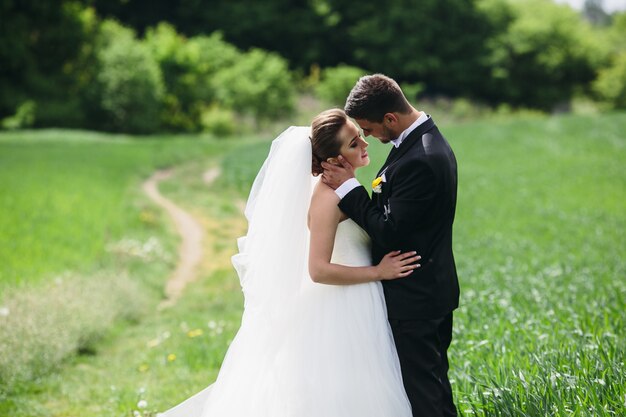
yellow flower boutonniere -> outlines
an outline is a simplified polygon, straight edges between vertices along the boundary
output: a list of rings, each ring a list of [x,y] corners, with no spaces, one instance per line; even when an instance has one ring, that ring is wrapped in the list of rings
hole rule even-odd
[[[374,193],[381,193],[382,189],[383,177],[381,176],[382,177],[378,177],[372,181],[372,189]]]

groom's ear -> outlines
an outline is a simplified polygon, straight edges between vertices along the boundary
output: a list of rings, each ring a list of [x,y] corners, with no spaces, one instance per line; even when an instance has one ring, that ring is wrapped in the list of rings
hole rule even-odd
[[[392,113],[386,113],[383,118],[383,123],[387,122],[385,123],[391,124],[399,121],[397,117],[396,114]]]

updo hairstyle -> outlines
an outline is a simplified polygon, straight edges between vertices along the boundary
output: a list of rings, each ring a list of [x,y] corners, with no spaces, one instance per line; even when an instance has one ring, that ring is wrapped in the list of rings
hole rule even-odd
[[[342,143],[339,139],[339,133],[342,127],[348,123],[348,119],[346,113],[340,109],[330,109],[321,113],[314,118],[311,124],[312,136],[311,135],[312,151],[312,175],[317,176],[323,173],[323,169],[321,166],[321,162],[325,161],[329,158],[339,156]]]

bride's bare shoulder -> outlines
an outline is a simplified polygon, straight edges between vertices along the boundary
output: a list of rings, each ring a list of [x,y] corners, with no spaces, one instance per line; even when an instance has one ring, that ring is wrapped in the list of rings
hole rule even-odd
[[[320,181],[319,181],[315,187],[311,198],[311,202],[309,210],[309,222],[312,217],[321,218],[319,217],[335,218],[339,220],[341,216],[341,211],[338,206],[340,200],[333,189]]]
[[[340,200],[334,190],[320,180],[314,188],[312,195],[311,201],[311,205],[329,206],[336,207]]]

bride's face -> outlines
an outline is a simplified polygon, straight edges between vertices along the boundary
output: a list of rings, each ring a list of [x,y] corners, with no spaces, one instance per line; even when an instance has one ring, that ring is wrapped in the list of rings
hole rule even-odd
[[[369,164],[370,160],[366,149],[369,145],[361,135],[360,130],[356,124],[349,120],[342,128],[339,133],[339,139],[342,144],[340,150],[340,154],[355,168],[365,166]]]

